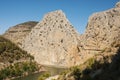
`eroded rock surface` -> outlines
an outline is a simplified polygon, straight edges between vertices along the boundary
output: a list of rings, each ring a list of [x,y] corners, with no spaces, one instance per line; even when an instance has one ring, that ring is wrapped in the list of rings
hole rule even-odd
[[[34,55],[36,61],[41,64],[48,65],[53,65],[58,67],[59,66],[65,66],[63,67],[74,66],[72,65],[77,64],[76,61],[79,61],[79,57],[78,52],[79,52],[78,47],[78,41],[79,35],[75,30],[66,17],[64,13],[60,10],[52,12],[51,12],[45,15],[42,21],[41,21],[36,25],[25,39],[23,42],[23,49],[27,51],[33,55]]]
[[[33,21],[29,21],[29,22],[22,23],[12,27],[6,31],[3,35],[4,37],[10,40],[20,46],[21,46],[21,41],[27,36],[25,35],[29,35],[28,34],[31,30],[38,22]]]
[[[86,54],[87,55],[88,53],[88,57],[96,54],[102,54],[102,53],[110,55],[108,54],[112,53],[110,54],[116,53],[116,52],[120,46],[120,3],[119,1],[116,5],[116,7],[108,10],[106,11],[95,13],[91,16],[89,18],[86,30],[84,34],[80,36],[80,47],[79,47],[81,51],[80,53],[82,54]],[[85,58],[87,56],[84,56],[84,60]]]
[[[89,18],[87,28],[85,32],[81,37],[80,40],[81,38],[81,44],[84,49],[89,50],[97,51],[101,51],[116,52],[120,46],[120,7],[116,7],[114,8],[113,8],[109,10],[101,12],[95,13]],[[116,6],[119,6],[117,2]]]

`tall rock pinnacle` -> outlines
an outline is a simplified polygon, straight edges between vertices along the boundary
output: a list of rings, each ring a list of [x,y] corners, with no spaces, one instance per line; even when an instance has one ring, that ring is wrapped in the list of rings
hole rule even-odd
[[[23,42],[23,49],[27,51],[32,54],[35,58],[35,59],[38,63],[46,65],[63,66],[65,67],[72,66],[75,64],[78,64],[75,62],[79,60],[76,59],[80,59],[77,57],[79,57],[77,53],[79,52],[77,45],[78,47],[78,34],[70,23],[67,19],[65,15],[61,10],[56,10],[58,11],[51,12],[45,15],[42,21],[41,21],[32,29],[31,33],[27,36]]]

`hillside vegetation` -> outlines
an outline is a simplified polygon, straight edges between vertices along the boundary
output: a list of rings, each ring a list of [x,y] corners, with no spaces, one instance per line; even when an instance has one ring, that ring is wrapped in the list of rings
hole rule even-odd
[[[37,63],[34,61],[34,57],[29,54],[27,54],[27,52],[22,50],[22,49],[17,46],[9,40],[6,39],[1,36],[0,37],[0,80],[8,78],[16,77],[21,76],[28,75],[26,74],[32,73],[36,71],[39,71],[39,67]]]
[[[5,63],[10,62],[11,63],[21,59],[26,59],[24,60],[28,59],[32,59],[34,58],[30,55],[26,53],[28,52],[24,51],[17,46],[9,40],[6,39],[1,36],[0,37],[0,62]]]

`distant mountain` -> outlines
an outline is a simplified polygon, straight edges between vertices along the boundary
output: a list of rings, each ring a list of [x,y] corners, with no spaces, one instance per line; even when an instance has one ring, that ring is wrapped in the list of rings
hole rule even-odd
[[[34,21],[27,21],[29,22],[25,22],[12,27],[7,30],[3,35],[4,37],[10,40],[16,44],[20,46],[21,44],[22,39],[23,40],[26,35],[28,35],[28,34],[31,30],[38,22]]]

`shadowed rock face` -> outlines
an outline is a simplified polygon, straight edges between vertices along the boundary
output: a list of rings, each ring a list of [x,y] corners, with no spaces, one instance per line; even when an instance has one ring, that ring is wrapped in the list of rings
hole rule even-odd
[[[79,60],[76,59],[79,59],[78,52],[78,40],[79,36],[78,34],[70,23],[67,19],[64,13],[60,10],[52,12],[51,12],[45,15],[42,21],[41,21],[36,25],[25,39],[22,46],[24,50],[25,50],[34,55],[36,61],[41,64],[47,65],[62,66],[66,67],[69,66],[73,66],[74,64],[78,64],[75,62]]]
[[[4,37],[10,40],[20,46],[21,46],[21,42],[24,38],[27,34],[28,36],[28,34],[31,30],[38,22],[33,21],[29,21],[29,22],[22,23],[12,27],[6,31],[3,35]]]

